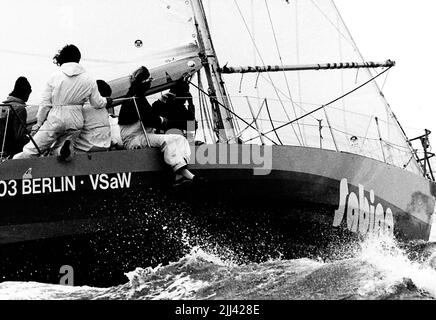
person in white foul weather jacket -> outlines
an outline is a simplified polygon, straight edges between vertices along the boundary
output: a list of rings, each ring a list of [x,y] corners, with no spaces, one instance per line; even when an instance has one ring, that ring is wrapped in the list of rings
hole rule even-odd
[[[89,103],[86,103],[83,109],[84,125],[78,137],[74,143],[74,149],[78,152],[87,152],[106,151],[110,149],[111,145],[111,128],[109,120],[109,114],[106,108],[96,109],[92,107]],[[111,87],[104,80],[97,80],[98,90],[103,97],[110,97],[112,93]]]
[[[32,141],[25,145],[22,152],[15,155],[14,159],[26,158],[38,156],[45,153],[58,139],[65,141],[64,145],[60,150],[60,155],[61,159],[66,160],[71,159],[72,145],[71,140],[76,138],[80,133],[84,122],[82,113],[82,109],[85,102],[89,100],[91,106],[98,109],[110,107],[112,103],[112,99],[108,98],[103,98],[99,93],[96,81],[90,77],[79,63],[82,55],[76,46],[70,44],[63,47],[53,59],[54,63],[60,66],[59,70],[52,74],[46,85],[38,112],[37,117],[37,123],[33,129],[36,133],[33,137],[38,149]]]

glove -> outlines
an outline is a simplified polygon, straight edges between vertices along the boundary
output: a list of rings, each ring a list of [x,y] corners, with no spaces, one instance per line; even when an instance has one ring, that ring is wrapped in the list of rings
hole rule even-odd
[[[32,126],[30,134],[32,137],[34,136],[41,126],[38,124],[36,124]]]
[[[105,98],[107,99],[107,102],[106,109],[111,108],[113,103],[113,99],[109,97]]]
[[[27,135],[26,135],[22,137],[20,145],[24,145],[23,146],[29,142],[30,140],[29,136]]]
[[[169,92],[164,94],[157,100],[159,100],[164,103],[171,102],[174,100],[175,100],[175,94]]]
[[[168,124],[168,119],[164,117],[162,117],[160,116],[161,121],[160,128],[163,129],[167,128]]]

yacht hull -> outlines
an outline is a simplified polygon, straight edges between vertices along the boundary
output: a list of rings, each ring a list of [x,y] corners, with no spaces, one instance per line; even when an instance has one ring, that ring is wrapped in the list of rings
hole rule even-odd
[[[126,282],[125,273],[139,267],[146,267],[178,260],[196,245],[219,251],[219,255],[232,253],[232,259],[243,261],[262,261],[272,257],[295,258],[305,256],[328,256],[349,243],[365,236],[393,236],[402,241],[415,240],[428,240],[434,208],[434,184],[427,179],[375,160],[352,154],[312,148],[287,146],[262,147],[250,145],[203,145],[192,149],[192,171],[207,179],[202,183],[173,188],[171,175],[158,149],[125,150],[76,155],[71,163],[62,163],[53,157],[5,161],[0,166],[0,201],[1,205],[0,226],[0,281],[35,281],[57,283],[63,279],[65,266],[72,266],[75,285],[105,286]]]

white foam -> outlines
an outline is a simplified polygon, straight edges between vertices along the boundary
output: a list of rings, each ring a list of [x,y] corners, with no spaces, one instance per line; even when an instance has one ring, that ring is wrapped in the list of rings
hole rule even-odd
[[[400,283],[404,282],[405,279],[410,279],[417,288],[423,290],[436,297],[436,270],[432,268],[430,263],[421,263],[410,260],[405,252],[397,246],[394,240],[388,238],[384,239],[369,239],[362,243],[362,249],[358,258],[360,258],[376,267],[376,269],[382,273],[378,279],[375,279],[371,282],[367,282],[363,288],[361,288],[361,293],[377,290],[383,288],[388,292]]]
[[[166,288],[162,290],[156,294],[149,296],[144,297],[146,298],[150,298],[153,300],[164,300],[168,299],[172,300],[187,299],[194,298],[199,290],[207,286],[208,282],[193,279],[188,275],[177,275],[171,284]]]
[[[35,282],[4,282],[0,284],[0,300],[54,300],[77,299],[79,295],[88,296],[103,292],[108,289],[98,288],[94,288],[86,286],[68,286],[52,284],[48,284]]]

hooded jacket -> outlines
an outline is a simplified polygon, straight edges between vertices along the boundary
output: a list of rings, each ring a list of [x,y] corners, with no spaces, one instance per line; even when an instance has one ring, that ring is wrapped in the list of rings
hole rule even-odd
[[[182,130],[188,130],[188,121],[195,121],[195,117],[192,110],[188,110],[185,106],[185,101],[188,100],[189,103],[192,104],[192,95],[189,100],[190,93],[184,93],[183,95],[189,98],[188,99],[179,98],[173,95],[172,99],[170,94],[165,94],[153,103],[152,106],[153,112],[159,116],[167,118],[167,125],[165,130],[175,128]]]
[[[8,106],[1,107],[0,118],[0,152],[3,145],[3,141],[5,138],[4,145],[4,153],[7,155],[14,155],[17,153],[22,151],[23,147],[30,139],[26,136],[27,130],[25,126],[27,119],[27,112],[25,106],[25,101],[21,99],[12,96],[8,96],[8,98],[2,103],[11,105],[15,112],[13,112]],[[9,118],[7,115],[9,111]],[[7,128],[5,127],[7,122]]]
[[[155,113],[145,96],[145,92],[149,89],[151,82],[146,82],[150,75],[150,74],[147,68],[142,66],[131,75],[131,85],[125,97],[135,97],[135,99],[130,99],[123,102],[120,109],[118,121],[118,124],[123,126],[135,124],[141,118],[144,126],[150,128],[158,128],[162,125],[163,119]]]
[[[83,152],[108,150],[111,145],[111,129],[108,112],[105,108],[101,109],[96,109],[92,107],[87,102],[82,109],[84,121],[83,127],[73,146]]]
[[[147,100],[144,96],[139,96],[141,97],[136,97],[136,103],[132,100],[128,100],[123,102],[120,109],[118,121],[118,125],[130,125],[134,124],[139,120],[138,111],[141,117],[143,123],[145,127],[156,128],[160,128],[162,121],[160,117],[154,112],[151,106]],[[128,94],[127,97],[134,97]],[[138,107],[138,109],[135,108]]]
[[[68,107],[68,105],[82,105],[89,99],[90,105],[97,109],[106,107],[107,103],[107,99],[102,97],[100,94],[95,80],[91,78],[80,64],[73,62],[69,62],[61,65],[61,67],[55,72],[52,75],[48,81],[42,95],[41,105],[38,111],[37,118],[38,125],[42,125],[46,118],[49,110],[54,106]]]

